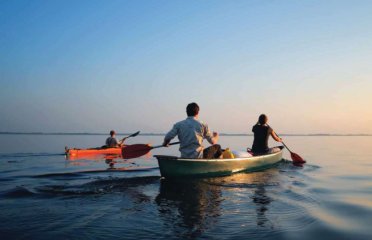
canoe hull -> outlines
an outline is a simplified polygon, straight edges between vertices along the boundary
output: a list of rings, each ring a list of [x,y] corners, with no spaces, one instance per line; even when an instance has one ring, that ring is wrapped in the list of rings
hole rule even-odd
[[[250,157],[248,158],[220,159],[183,159],[173,156],[155,155],[158,161],[161,174],[161,176],[166,178],[192,176],[220,176],[229,175],[237,172],[250,171],[255,171],[268,168],[282,160],[282,146],[281,151],[271,154]]]

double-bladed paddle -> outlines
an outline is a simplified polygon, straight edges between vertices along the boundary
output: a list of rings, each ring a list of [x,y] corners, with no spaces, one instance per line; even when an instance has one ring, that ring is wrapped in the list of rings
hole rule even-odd
[[[136,158],[145,155],[153,149],[158,148],[164,147],[163,145],[153,146],[152,146],[148,144],[134,144],[132,145],[128,145],[123,147],[122,150],[122,157],[125,159]],[[179,142],[173,142],[168,145],[175,145],[181,143]]]
[[[125,137],[118,142],[122,143],[127,139],[131,137],[133,137],[137,136],[140,132],[141,131],[137,131],[137,132]]]

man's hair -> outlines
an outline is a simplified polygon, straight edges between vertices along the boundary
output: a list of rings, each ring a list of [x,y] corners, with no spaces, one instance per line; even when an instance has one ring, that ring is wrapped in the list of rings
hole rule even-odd
[[[112,136],[117,133],[113,130],[111,130],[110,133],[111,137]]]
[[[259,117],[259,120],[258,121],[261,125],[266,124],[266,123],[268,119],[266,115],[265,114],[261,114]]]
[[[193,103],[195,102],[188,104],[186,108],[187,115],[190,117],[191,116],[196,116],[199,112],[199,106],[195,103]]]

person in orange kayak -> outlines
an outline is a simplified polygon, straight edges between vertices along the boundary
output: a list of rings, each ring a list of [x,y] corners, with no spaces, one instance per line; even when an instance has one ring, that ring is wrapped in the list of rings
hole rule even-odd
[[[122,141],[119,141],[119,143],[115,137],[116,133],[114,130],[111,130],[110,133],[110,138],[109,136],[106,140],[106,142],[105,146],[110,148],[121,147],[122,147],[123,143]]]
[[[178,136],[180,143],[180,150],[182,158],[207,158],[205,159],[219,158],[222,153],[221,146],[217,144],[220,135],[216,132],[211,133],[209,129],[207,124],[202,123],[198,118],[199,114],[199,106],[195,103],[189,103],[186,108],[187,115],[188,117],[184,120],[174,124],[173,128],[167,133],[164,139],[163,146],[167,146],[174,137]],[[202,143],[204,138],[213,146],[204,149]]]
[[[254,134],[254,139],[252,147],[252,152],[256,155],[272,153],[276,152],[281,150],[278,148],[269,148],[268,145],[269,136],[271,136],[274,140],[278,142],[282,142],[282,140],[267,123],[268,122],[268,118],[265,114],[261,114],[259,117],[257,124],[253,125],[252,131]]]

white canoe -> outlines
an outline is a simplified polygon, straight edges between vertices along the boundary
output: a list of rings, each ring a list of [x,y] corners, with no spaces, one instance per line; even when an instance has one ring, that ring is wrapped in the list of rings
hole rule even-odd
[[[280,145],[280,151],[275,153],[244,158],[222,159],[192,159],[180,158],[175,156],[159,155],[155,155],[158,161],[160,170],[161,176],[166,178],[172,177],[195,176],[222,176],[244,171],[255,171],[267,168],[277,163],[282,160],[282,155],[283,147]]]

